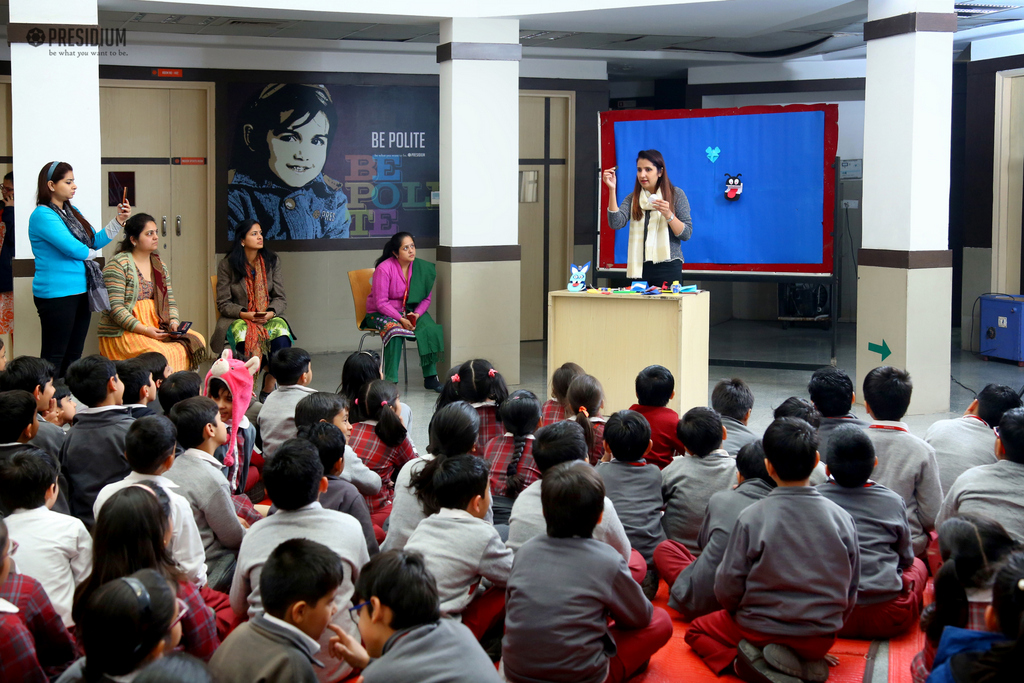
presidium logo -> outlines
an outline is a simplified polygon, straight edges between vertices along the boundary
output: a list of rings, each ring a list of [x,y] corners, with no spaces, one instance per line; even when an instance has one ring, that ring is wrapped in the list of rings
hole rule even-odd
[[[127,46],[127,29],[117,29],[103,28],[93,25],[38,25],[13,23],[8,26],[8,43],[26,43],[36,48],[45,44],[50,47],[71,48],[103,48]]]

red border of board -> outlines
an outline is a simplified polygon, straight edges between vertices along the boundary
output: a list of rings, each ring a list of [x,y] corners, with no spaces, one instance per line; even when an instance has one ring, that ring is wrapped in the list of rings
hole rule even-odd
[[[707,271],[757,273],[761,272],[784,273],[831,274],[833,262],[833,239],[835,176],[834,163],[838,140],[838,105],[834,104],[751,106],[734,108],[700,109],[611,111],[599,113],[600,169],[617,167],[613,123],[620,121],[675,119],[795,112],[822,111],[825,115],[823,155],[822,165],[824,186],[822,223],[823,235],[823,253],[821,263],[783,264],[730,264],[684,263],[683,271]],[[626,264],[614,264],[614,240],[606,218],[608,205],[607,190],[600,180],[600,204],[598,234],[598,269],[625,268]]]

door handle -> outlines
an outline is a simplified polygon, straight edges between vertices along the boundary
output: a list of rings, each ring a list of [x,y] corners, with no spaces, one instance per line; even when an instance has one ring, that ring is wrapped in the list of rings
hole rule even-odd
[[[162,219],[162,226],[161,235],[164,237],[168,236],[167,235],[167,216],[163,216]]]
[[[176,217],[176,236],[181,236],[181,223],[182,223],[180,214]]]

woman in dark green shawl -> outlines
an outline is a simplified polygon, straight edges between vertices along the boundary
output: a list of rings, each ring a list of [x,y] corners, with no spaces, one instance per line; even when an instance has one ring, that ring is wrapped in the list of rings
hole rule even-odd
[[[405,337],[415,337],[424,377],[424,387],[440,393],[441,385],[437,377],[436,363],[444,349],[442,328],[433,320],[427,310],[431,302],[431,293],[436,276],[435,264],[417,258],[414,238],[408,232],[400,232],[393,236],[385,246],[382,255],[377,259],[371,282],[371,292],[367,299],[366,316],[362,322],[363,327],[379,329],[384,343],[384,379],[398,383],[398,369]]]

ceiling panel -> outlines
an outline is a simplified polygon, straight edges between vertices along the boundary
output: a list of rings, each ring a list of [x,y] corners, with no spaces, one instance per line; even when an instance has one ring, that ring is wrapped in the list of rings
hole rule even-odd
[[[276,31],[272,37],[291,38],[320,39],[336,40],[348,37],[373,25],[342,22],[310,22],[302,21]]]
[[[435,33],[438,29],[436,25],[416,25],[372,24],[366,28],[347,36],[346,39],[355,40],[398,41],[406,41],[427,34]]]

